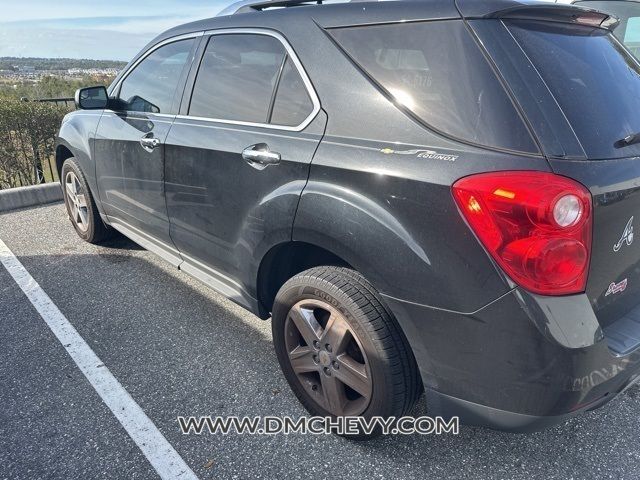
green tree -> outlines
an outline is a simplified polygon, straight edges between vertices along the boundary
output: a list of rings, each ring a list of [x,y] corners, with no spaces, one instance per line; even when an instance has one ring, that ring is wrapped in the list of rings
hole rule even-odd
[[[9,188],[24,185],[41,183],[45,181],[45,170],[49,172],[50,180],[53,175],[55,137],[59,129],[63,116],[67,113],[68,109],[48,103],[32,102],[24,102],[12,100],[2,100],[0,104],[0,188]]]

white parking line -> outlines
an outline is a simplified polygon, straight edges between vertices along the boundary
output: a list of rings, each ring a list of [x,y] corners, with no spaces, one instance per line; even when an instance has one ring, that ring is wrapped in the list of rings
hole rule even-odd
[[[146,457],[162,479],[198,479],[195,474],[114,376],[66,318],[1,239],[0,240],[0,261],[22,290],[71,357],[102,399]]]

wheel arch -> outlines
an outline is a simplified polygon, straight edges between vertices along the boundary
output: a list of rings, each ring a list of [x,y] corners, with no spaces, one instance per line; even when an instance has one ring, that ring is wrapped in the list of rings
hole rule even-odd
[[[258,316],[263,319],[269,318],[271,313],[276,295],[284,283],[297,274],[314,267],[327,266],[346,267],[356,272],[366,279],[377,292],[381,293],[379,288],[367,279],[367,270],[357,254],[341,248],[334,250],[329,241],[313,243],[301,241],[289,241],[273,246],[263,257],[258,269],[256,287],[258,302]],[[390,313],[396,317],[401,334],[408,339],[412,327],[411,323],[407,324],[407,320],[401,309],[397,312],[386,302],[386,298],[381,294],[380,300]],[[413,350],[418,349],[423,350],[422,345],[414,340],[409,342]]]
[[[259,317],[268,318],[270,314],[276,294],[282,285],[296,274],[313,267],[329,265],[354,268],[348,261],[326,248],[311,243],[291,241],[279,244],[271,248],[262,258],[258,271],[256,284],[259,308]]]
[[[91,113],[84,111],[75,111],[65,116],[56,140],[55,156],[56,166],[59,175],[65,160],[73,157],[80,167],[86,179],[100,214],[103,215],[96,178],[95,164],[93,156],[93,144],[96,132],[101,116],[101,112]]]
[[[63,163],[69,158],[75,157],[73,153],[65,144],[61,143],[57,145],[55,153],[55,160],[58,177],[62,182],[62,177],[61,175]]]

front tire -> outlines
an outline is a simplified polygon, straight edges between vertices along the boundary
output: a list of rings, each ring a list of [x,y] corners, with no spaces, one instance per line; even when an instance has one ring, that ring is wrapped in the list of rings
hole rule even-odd
[[[306,409],[315,416],[401,417],[411,410],[422,390],[418,369],[409,345],[396,321],[383,304],[374,288],[358,272],[340,267],[317,267],[298,274],[285,283],[276,296],[272,318],[272,327],[275,350],[283,372],[294,393]],[[379,430],[369,434],[361,433],[350,438],[365,439],[379,435]]]
[[[92,195],[85,177],[77,162],[72,156],[64,162],[61,172],[61,183],[65,203],[68,215],[78,235],[84,240],[90,243],[98,243],[106,239],[111,236],[112,230],[104,224],[100,216],[94,199]]]

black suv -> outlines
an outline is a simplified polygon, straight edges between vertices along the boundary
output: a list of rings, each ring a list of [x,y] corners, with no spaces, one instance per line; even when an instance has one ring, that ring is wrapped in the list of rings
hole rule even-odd
[[[276,354],[293,391],[311,414],[327,416],[400,416],[408,412],[424,389],[431,415],[459,415],[464,422],[511,430],[533,430],[602,405],[636,381],[640,368],[640,242],[634,241],[634,215],[640,211],[640,66],[612,35],[618,19],[591,9],[540,2],[450,0],[330,3],[291,0],[237,5],[216,18],[173,28],[153,40],[108,87],[83,88],[76,93],[79,110],[66,116],[59,135],[57,162],[70,218],[82,239],[98,243],[114,228],[264,319],[271,317]]]

